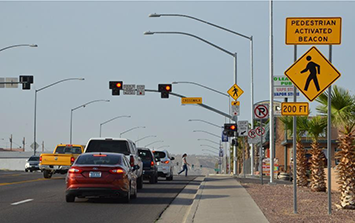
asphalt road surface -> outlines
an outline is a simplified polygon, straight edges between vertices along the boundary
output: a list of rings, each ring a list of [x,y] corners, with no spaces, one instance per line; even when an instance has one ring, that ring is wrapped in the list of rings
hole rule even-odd
[[[159,178],[158,184],[150,184],[146,180],[142,189],[138,191],[138,198],[133,200],[128,204],[112,199],[80,199],[76,198],[75,203],[66,203],[65,198],[65,175],[56,174],[50,179],[44,179],[41,172],[25,173],[26,172],[7,171],[0,171],[0,222],[19,222],[23,223],[30,222],[83,222],[87,223],[94,222],[106,222],[130,222],[147,222],[151,223],[155,221],[179,193],[195,176],[174,176],[174,181],[166,181],[165,178]]]

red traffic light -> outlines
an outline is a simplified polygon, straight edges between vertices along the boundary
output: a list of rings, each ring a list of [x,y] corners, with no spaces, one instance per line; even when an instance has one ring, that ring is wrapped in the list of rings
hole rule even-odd
[[[235,125],[231,125],[230,128],[231,130],[235,130],[236,128],[236,126]]]
[[[165,86],[166,91],[170,91],[171,89],[172,88],[168,85]]]
[[[122,86],[122,83],[118,82],[117,84],[116,82],[116,87],[119,88],[123,87]]]

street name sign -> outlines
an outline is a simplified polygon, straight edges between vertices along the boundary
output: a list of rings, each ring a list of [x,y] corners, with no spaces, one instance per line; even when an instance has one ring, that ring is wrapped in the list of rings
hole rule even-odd
[[[341,76],[340,72],[332,65],[316,47],[313,47],[309,50],[292,65],[284,73],[305,96],[309,101],[313,101],[317,97]]]
[[[1,83],[0,84],[0,88],[5,88],[5,84]],[[0,78],[0,82],[5,82],[5,78]]]
[[[235,84],[226,92],[235,100],[236,100],[245,92],[236,84]]]
[[[341,44],[341,25],[342,21],[341,17],[300,17],[294,18],[286,18],[286,41],[285,39],[287,45],[330,45]]]
[[[261,104],[263,105],[254,105],[254,115],[256,119],[267,119],[269,115],[269,106],[265,104]]]
[[[282,116],[308,116],[309,114],[309,103],[307,102],[283,102],[285,103],[281,103],[281,112]]]
[[[126,95],[135,95],[136,93],[135,84],[124,84],[123,87],[123,94]]]
[[[7,77],[6,79],[5,77],[5,82],[15,82],[13,83],[9,83],[5,84],[5,87],[8,88],[18,88],[18,78],[13,78]]]
[[[137,95],[145,95],[145,85],[137,85]]]
[[[181,103],[184,104],[202,104],[202,97],[188,97],[184,98],[181,98]]]

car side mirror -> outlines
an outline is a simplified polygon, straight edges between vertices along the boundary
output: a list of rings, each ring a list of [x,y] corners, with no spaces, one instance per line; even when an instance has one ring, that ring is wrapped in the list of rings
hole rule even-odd
[[[175,160],[174,156],[173,158],[172,156],[170,160]]]

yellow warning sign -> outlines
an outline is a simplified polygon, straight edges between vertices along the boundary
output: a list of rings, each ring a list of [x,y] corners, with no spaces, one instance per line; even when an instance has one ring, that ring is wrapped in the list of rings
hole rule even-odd
[[[234,84],[227,92],[234,100],[237,100],[244,92],[238,85]]]
[[[231,104],[233,106],[240,106],[240,101],[232,101]]]
[[[285,102],[281,103],[281,112],[282,116],[308,116],[309,114],[309,103],[307,102]]]
[[[305,45],[336,44],[341,44],[341,25],[342,21],[341,17],[303,17],[299,18],[286,18],[286,45]]]
[[[202,104],[202,97],[189,97],[185,98],[181,98],[181,103],[184,104]]]
[[[312,47],[290,67],[284,73],[305,96],[309,101],[312,101],[320,95],[326,89],[341,76],[340,72],[332,65],[316,47]]]

